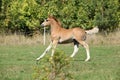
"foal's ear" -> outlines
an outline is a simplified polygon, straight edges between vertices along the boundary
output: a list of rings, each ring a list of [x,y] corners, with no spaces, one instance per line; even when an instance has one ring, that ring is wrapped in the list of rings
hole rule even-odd
[[[49,14],[48,17],[49,18],[53,18],[53,16]]]

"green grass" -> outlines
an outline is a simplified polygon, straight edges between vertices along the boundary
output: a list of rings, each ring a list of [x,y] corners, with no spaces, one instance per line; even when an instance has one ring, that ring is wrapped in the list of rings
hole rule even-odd
[[[91,60],[88,62],[84,62],[86,56],[84,48],[80,47],[79,51],[74,58],[74,60],[71,60],[71,63],[70,70],[72,73],[72,77],[73,75],[74,80],[120,80],[120,46],[112,45],[111,46],[105,45],[95,45],[90,47],[91,56]],[[34,74],[35,72],[34,67],[37,66],[35,59],[43,52],[46,47],[47,46],[37,45],[28,46],[24,45],[19,45],[21,46],[0,46],[0,80],[34,80]],[[60,50],[63,50],[66,54],[69,57],[73,51],[73,46],[71,45],[62,45],[58,46],[59,51]],[[51,50],[46,56],[50,57]]]

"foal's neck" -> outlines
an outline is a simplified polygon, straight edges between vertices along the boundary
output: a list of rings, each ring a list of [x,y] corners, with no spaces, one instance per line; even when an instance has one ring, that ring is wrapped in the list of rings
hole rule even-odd
[[[56,22],[52,24],[51,25],[51,33],[54,32],[58,31],[62,28],[60,24]]]

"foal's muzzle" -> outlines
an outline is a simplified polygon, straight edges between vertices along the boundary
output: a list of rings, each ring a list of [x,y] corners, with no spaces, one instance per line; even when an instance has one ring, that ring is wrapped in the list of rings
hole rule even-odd
[[[44,27],[44,24],[41,24],[42,27]]]

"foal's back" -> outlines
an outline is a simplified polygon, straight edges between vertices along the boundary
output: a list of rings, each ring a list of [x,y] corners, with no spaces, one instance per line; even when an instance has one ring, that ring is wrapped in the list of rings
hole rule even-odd
[[[69,29],[61,28],[60,33],[61,34],[59,34],[61,38],[66,39],[70,39],[71,38],[82,41],[85,40],[86,36],[85,30],[77,27],[75,28]]]

